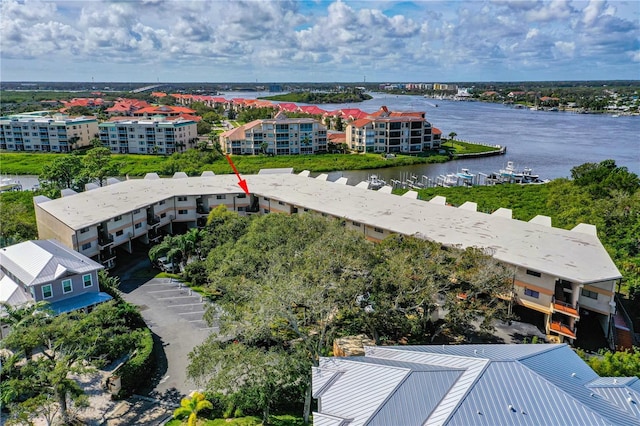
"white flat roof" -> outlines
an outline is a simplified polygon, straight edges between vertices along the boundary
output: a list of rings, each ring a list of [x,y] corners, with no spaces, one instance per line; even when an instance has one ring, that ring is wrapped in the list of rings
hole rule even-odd
[[[621,278],[620,273],[597,237],[589,233],[567,230],[449,206],[373,191],[292,174],[245,175],[250,193],[381,228],[396,233],[421,237],[450,246],[486,248],[498,260],[580,283],[596,282]],[[56,217],[72,229],[77,230],[178,195],[238,194],[242,192],[235,175],[217,175],[208,177],[192,177],[185,179],[135,179],[38,204],[41,208]]]

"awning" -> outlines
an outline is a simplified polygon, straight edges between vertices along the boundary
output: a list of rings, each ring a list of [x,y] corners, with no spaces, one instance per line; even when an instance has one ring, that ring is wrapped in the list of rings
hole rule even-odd
[[[108,301],[112,299],[112,297],[106,293],[102,292],[90,292],[66,299],[54,302],[49,305],[49,308],[57,315],[64,313],[82,309]]]

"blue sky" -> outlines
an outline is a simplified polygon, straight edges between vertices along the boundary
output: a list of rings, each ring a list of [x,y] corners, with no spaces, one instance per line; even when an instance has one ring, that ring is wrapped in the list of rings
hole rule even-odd
[[[424,82],[640,79],[640,2],[636,0],[567,0],[379,1],[176,1],[170,0],[106,1],[98,0],[54,1],[2,0],[0,7],[0,79],[4,81],[23,81],[224,82],[359,82]]]

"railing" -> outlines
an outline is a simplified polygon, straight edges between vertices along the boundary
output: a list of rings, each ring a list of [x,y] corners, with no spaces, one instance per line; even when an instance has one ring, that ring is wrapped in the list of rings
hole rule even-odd
[[[575,339],[576,338],[575,329],[570,328],[569,326],[559,321],[552,321],[550,325],[550,329],[555,332],[569,337],[573,339]]]
[[[152,226],[160,223],[160,219],[159,216],[154,215],[152,216],[148,215],[147,218],[147,224],[150,226]]]
[[[552,306],[554,311],[562,313],[571,315],[575,317],[579,317],[579,313],[578,309],[579,307],[578,302],[574,305],[558,300],[553,295],[552,300]]]
[[[627,312],[618,294],[616,293],[614,298],[618,312],[622,315],[626,325],[628,327],[632,337],[632,342],[634,346],[639,343],[636,337],[634,329],[633,322]]]
[[[107,235],[109,236],[103,236],[99,237],[98,242],[98,244],[101,249],[110,245],[114,242],[114,237],[111,235]]]

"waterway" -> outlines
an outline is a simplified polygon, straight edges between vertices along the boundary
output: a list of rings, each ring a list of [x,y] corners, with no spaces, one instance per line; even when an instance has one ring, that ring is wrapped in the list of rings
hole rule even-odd
[[[456,139],[507,146],[507,154],[499,156],[456,160],[441,164],[431,164],[371,170],[334,172],[329,174],[329,181],[343,176],[348,178],[348,184],[354,185],[375,173],[384,180],[399,179],[404,175],[427,176],[431,178],[468,168],[472,173],[491,173],[505,167],[507,161],[513,161],[517,169],[532,168],[534,173],[545,179],[569,177],[571,168],[587,162],[597,162],[613,158],[619,166],[624,166],[640,176],[640,117],[569,113],[565,112],[531,111],[498,104],[475,102],[460,102],[425,98],[421,96],[391,95],[380,93],[371,93],[373,99],[359,103],[318,105],[328,111],[344,108],[358,108],[367,112],[377,111],[383,104],[394,111],[425,111],[427,119],[445,135],[455,131]],[[254,92],[229,92],[222,95],[226,98],[254,98],[269,94]],[[36,176],[16,176],[26,190],[38,183]]]
[[[572,167],[588,162],[598,162],[613,158],[619,166],[624,166],[636,174],[640,174],[640,116],[613,116],[603,114],[580,114],[565,112],[533,111],[526,109],[518,109],[500,104],[477,102],[462,102],[426,98],[422,96],[392,95],[381,93],[371,93],[373,99],[358,103],[318,105],[328,111],[344,108],[358,108],[367,112],[377,111],[382,104],[395,111],[425,111],[427,119],[446,136],[451,132],[457,133],[456,139],[507,146],[507,154],[499,156],[457,160],[442,164],[432,164],[362,171],[343,171],[329,174],[329,181],[343,176],[348,178],[348,183],[354,185],[371,174],[376,174],[386,180],[397,179],[404,174],[434,177],[467,168],[473,173],[492,173],[505,167],[507,161],[513,161],[517,169],[530,168],[542,178],[551,179],[569,176]],[[227,98],[253,98],[269,94],[253,92],[230,92],[222,95]]]

